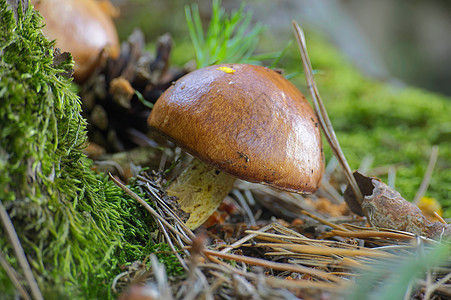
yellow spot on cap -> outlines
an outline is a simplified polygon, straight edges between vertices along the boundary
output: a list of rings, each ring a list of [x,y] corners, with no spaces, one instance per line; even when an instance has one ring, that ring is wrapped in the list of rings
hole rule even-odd
[[[237,70],[235,70],[229,67],[227,67],[223,66],[216,69],[222,71],[226,73],[233,73]]]

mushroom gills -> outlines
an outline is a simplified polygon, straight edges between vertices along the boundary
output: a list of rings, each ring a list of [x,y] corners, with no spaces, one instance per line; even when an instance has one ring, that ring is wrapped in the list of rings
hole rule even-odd
[[[167,189],[167,193],[171,196],[176,196],[181,207],[184,211],[191,214],[186,224],[190,229],[195,229],[204,223],[213,213],[232,188],[236,178],[200,161],[199,159],[193,158],[191,164],[179,175],[175,181],[171,183]]]

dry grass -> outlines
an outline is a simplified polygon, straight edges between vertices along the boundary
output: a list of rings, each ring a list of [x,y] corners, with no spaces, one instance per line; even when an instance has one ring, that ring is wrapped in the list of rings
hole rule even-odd
[[[235,193],[240,193],[249,206],[246,210],[236,202],[238,208],[231,218],[239,216],[244,220],[248,220],[249,211],[254,212],[253,218],[258,225],[246,225],[241,222],[217,224],[212,227],[199,229],[194,233],[186,227],[173,211],[164,204],[166,195],[163,188],[150,176],[140,176],[141,186],[149,189],[149,199],[156,206],[155,210],[114,178],[116,183],[146,207],[159,223],[163,241],[168,243],[186,271],[186,277],[169,279],[161,276],[161,265],[153,258],[152,267],[149,271],[143,264],[140,276],[145,273],[147,277],[138,282],[154,282],[141,288],[149,293],[170,295],[170,299],[238,299],[248,297],[255,299],[320,299],[327,296],[337,300],[352,297],[352,291],[362,274],[376,272],[381,264],[396,264],[408,257],[422,258],[422,254],[435,247],[439,242],[406,232],[377,228],[367,227],[364,218],[355,218],[346,215],[339,221],[326,219],[298,209],[302,222],[296,219],[289,223],[282,218],[277,220],[259,217],[259,204],[261,197],[278,198],[274,203],[279,203],[285,198],[290,198],[290,194],[264,186],[259,186],[251,201],[246,195],[251,185],[239,182]],[[414,297],[419,291],[428,299],[444,299],[451,296],[449,258],[448,254],[448,264],[428,267],[428,275],[423,279],[414,279],[407,298]],[[354,224],[344,222],[346,218]],[[311,228],[317,228],[312,234]]]

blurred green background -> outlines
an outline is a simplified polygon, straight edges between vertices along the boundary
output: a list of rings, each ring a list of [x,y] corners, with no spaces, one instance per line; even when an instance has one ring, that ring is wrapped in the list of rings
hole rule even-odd
[[[246,9],[252,11],[256,20],[266,25],[268,30],[262,40],[262,47],[270,51],[280,49],[280,43],[285,44],[288,38],[292,38],[291,23],[292,18],[302,25],[321,33],[338,48],[344,55],[349,60],[365,74],[377,79],[417,86],[451,96],[451,39],[451,2],[446,0],[421,1],[387,0],[374,1],[366,0],[247,0]],[[124,38],[136,27],[141,27],[149,41],[166,32],[171,32],[179,45],[188,39],[188,32],[184,20],[184,5],[197,2],[204,20],[208,20],[211,10],[211,1],[207,0],[192,1],[176,0],[111,0],[121,9],[121,16],[117,21],[120,37]],[[229,11],[239,7],[243,1],[227,0],[221,3]],[[179,59],[179,55],[174,55],[175,62]]]
[[[319,87],[343,150],[349,161],[352,169],[357,169],[365,158],[374,158],[373,167],[396,166],[395,188],[408,200],[412,200],[424,176],[433,145],[440,145],[439,156],[427,195],[436,199],[444,205],[445,217],[451,217],[451,111],[449,98],[445,94],[451,94],[450,69],[451,39],[446,38],[451,30],[450,5],[445,1],[274,1],[247,1],[245,10],[253,12],[255,22],[265,26],[266,30],[261,36],[257,53],[282,51],[294,37],[290,20],[296,20],[304,27],[310,54]],[[174,42],[171,60],[172,65],[182,66],[195,57],[185,19],[184,9],[191,1],[174,0],[170,1],[115,0],[122,13],[116,22],[122,41],[137,27],[144,31],[149,50],[152,50],[157,37],[167,32],[172,34]],[[286,75],[299,74],[291,80],[308,96],[304,78],[299,72],[302,68],[296,44],[292,43],[276,67],[284,69]],[[197,1],[202,19],[207,27],[211,12],[211,1]],[[222,6],[229,12],[238,9],[242,3],[238,1],[223,1]],[[387,174],[375,174],[387,182]],[[326,145],[326,158],[330,160],[331,154]]]

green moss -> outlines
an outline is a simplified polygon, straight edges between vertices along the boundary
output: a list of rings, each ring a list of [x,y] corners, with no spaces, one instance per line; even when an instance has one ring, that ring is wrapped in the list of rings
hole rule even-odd
[[[120,266],[129,264],[137,260],[141,261],[146,258],[152,253],[155,253],[160,262],[165,265],[168,275],[179,275],[184,272],[180,263],[175,255],[171,253],[172,251],[168,245],[163,243],[153,243],[151,236],[155,238],[159,233],[153,220],[149,216],[148,212],[140,206],[136,206],[135,200],[128,196],[124,195],[127,201],[132,202],[122,208],[122,219],[124,223],[123,237],[126,242],[122,246],[117,252],[115,256],[117,263],[116,273],[120,272]],[[149,200],[155,197],[144,187],[142,182],[138,181],[136,177],[130,179],[128,187],[136,194],[143,199],[147,200],[150,206],[156,209],[154,202]],[[142,175],[148,170],[142,169],[140,173]]]
[[[177,258],[172,252],[172,251],[168,244],[160,243],[156,244],[149,244],[146,246],[135,246],[129,245],[123,249],[122,255],[121,259],[126,262],[122,265],[128,265],[137,260],[141,261],[144,259],[148,258],[151,253],[154,253],[160,263],[164,264],[166,271],[168,276],[180,276],[184,274],[184,270]],[[147,259],[147,267],[151,268],[150,267],[150,260]]]
[[[145,252],[150,253],[155,253],[160,263],[165,264],[166,271],[169,276],[175,276],[184,274],[184,270],[183,268],[170,248],[167,244],[159,243],[160,244],[153,245]]]
[[[451,122],[451,106],[450,99],[430,92],[410,87],[396,87],[390,84],[366,78],[358,71],[333,47],[318,36],[309,34],[307,38],[313,68],[318,71],[315,78],[344,152],[348,159],[352,168],[356,169],[364,157],[368,155],[375,156],[373,166],[381,166],[401,163],[396,173],[396,189],[407,199],[412,200],[423,178],[428,162],[432,145],[440,145],[439,157],[427,195],[436,199],[443,204],[446,217],[451,217]],[[332,156],[327,146],[325,146],[327,157]],[[300,60],[296,58],[296,65],[301,67]]]
[[[122,250],[152,245],[150,235],[153,222],[136,201],[124,196],[123,192],[104,176],[91,170],[91,162],[81,153],[86,140],[86,122],[81,116],[80,99],[71,89],[71,80],[61,75],[73,66],[71,58],[55,66],[53,44],[41,34],[42,18],[30,8],[26,13],[19,13],[17,24],[5,0],[0,1],[0,196],[11,218],[35,276],[46,298],[104,298],[110,294],[109,284],[116,274],[118,266],[127,262],[128,257],[121,257]],[[0,235],[0,249],[14,268],[21,272],[5,234]],[[13,291],[4,271],[0,270],[0,291]]]

